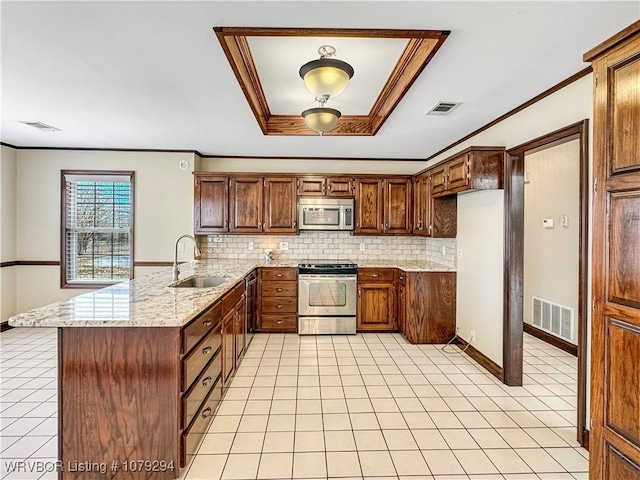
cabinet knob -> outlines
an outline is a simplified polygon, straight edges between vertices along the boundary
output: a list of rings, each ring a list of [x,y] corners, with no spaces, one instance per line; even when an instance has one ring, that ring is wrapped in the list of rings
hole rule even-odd
[[[278,273],[277,275],[276,273],[276,277],[281,277],[284,275],[280,273]]]
[[[275,323],[279,325],[283,324],[284,322],[284,320],[277,320]]]
[[[207,327],[211,325],[212,323],[212,321],[210,320],[205,320],[202,325],[204,326],[202,327]]]
[[[280,304],[276,305],[276,308],[283,308],[284,305]]]
[[[211,352],[212,348],[213,347],[207,346],[202,350],[202,354],[204,355],[208,355]]]
[[[211,415],[212,411],[213,410],[209,407],[207,407],[204,411],[203,409],[202,416],[204,418],[206,418]]]
[[[361,294],[361,290],[359,287],[358,291],[358,295],[360,298]]]
[[[202,385],[206,387],[207,386],[209,385],[212,380],[212,377],[208,376],[209,377],[204,378],[202,382]]]
[[[277,292],[282,292],[283,290],[284,289],[280,287],[275,289]]]
[[[331,191],[332,187],[332,186],[331,182],[328,186],[329,191]]]
[[[379,274],[372,274],[372,277],[376,278],[380,276]]]

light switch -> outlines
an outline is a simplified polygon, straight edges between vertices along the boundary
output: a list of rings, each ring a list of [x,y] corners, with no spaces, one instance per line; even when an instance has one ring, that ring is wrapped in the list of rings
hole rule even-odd
[[[543,219],[543,228],[548,229],[553,229],[554,227],[554,220],[552,219]]]
[[[568,228],[569,226],[569,220],[568,215],[563,215],[560,217],[561,221],[561,226],[565,228]]]

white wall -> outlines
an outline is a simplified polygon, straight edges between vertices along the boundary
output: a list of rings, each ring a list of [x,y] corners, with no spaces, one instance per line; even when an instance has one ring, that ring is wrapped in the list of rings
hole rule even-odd
[[[423,168],[424,162],[393,160],[380,161],[376,160],[361,160],[297,159],[217,158],[202,158],[202,171],[221,172],[262,172],[285,173],[335,173],[364,174],[368,173],[391,174],[405,174],[412,175]]]
[[[503,311],[503,293],[502,289],[503,257],[497,255],[495,248],[503,249],[502,231],[494,231],[504,220],[504,205],[501,199],[502,192],[494,192],[495,197],[486,198],[481,191],[458,196],[458,245],[462,250],[462,258],[458,260],[457,321],[461,327],[460,336],[468,342],[470,330],[475,329],[477,337],[474,346],[502,366]],[[590,74],[436,157],[427,164],[431,165],[469,146],[502,145],[508,149],[585,119],[592,120],[592,75]],[[477,295],[475,291],[488,278],[492,278],[493,284],[484,296]],[[478,222],[476,217],[486,219],[486,223]],[[470,297],[475,299],[471,309],[469,305]]]
[[[524,185],[524,321],[532,325],[532,296],[572,308],[577,320],[578,306],[580,184],[580,141],[575,139],[570,141],[525,155],[525,171],[530,181]],[[553,228],[543,228],[543,219],[551,219],[555,222]],[[577,323],[574,322],[574,329],[570,342],[577,344]],[[566,226],[561,226],[561,218],[564,214],[569,218]]]
[[[16,184],[17,152],[13,148],[2,146],[0,152],[0,262],[10,262],[16,260]],[[0,268],[0,322],[5,322],[8,318],[16,313],[16,266]]]
[[[18,150],[17,167],[17,259],[22,260],[60,261],[60,172],[64,169],[109,170],[135,170],[134,245],[134,261],[172,261],[174,241],[181,233],[193,233],[193,170],[199,160],[191,153],[132,152],[58,150]],[[17,310],[20,312],[79,294],[84,290],[59,288],[59,266],[20,266],[17,273]],[[156,269],[151,267],[136,268],[135,275],[142,275]],[[179,169],[179,162],[186,159],[190,165],[186,171]],[[183,259],[188,259],[191,249],[187,248]]]

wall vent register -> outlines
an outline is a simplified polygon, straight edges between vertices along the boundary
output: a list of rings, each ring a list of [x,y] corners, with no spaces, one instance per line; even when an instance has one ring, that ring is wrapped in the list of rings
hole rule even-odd
[[[532,321],[533,325],[558,337],[573,343],[573,336],[575,328],[574,323],[574,309],[536,297],[532,297]]]

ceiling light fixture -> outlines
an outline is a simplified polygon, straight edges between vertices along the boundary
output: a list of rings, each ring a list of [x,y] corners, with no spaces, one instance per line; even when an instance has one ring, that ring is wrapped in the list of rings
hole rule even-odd
[[[312,108],[305,110],[301,114],[309,128],[322,136],[326,132],[330,131],[335,128],[337,122],[341,115],[341,112],[335,109],[326,107],[324,106],[329,96],[324,96],[316,98],[320,105],[319,107]]]
[[[318,50],[321,58],[307,63],[300,68],[299,73],[309,91],[314,94],[320,106],[303,111],[301,115],[309,128],[321,135],[335,128],[342,112],[332,108],[325,107],[326,102],[331,98],[341,94],[346,88],[354,73],[354,69],[348,63],[332,58],[336,53],[336,49],[330,45],[321,45]]]
[[[320,58],[307,63],[300,68],[299,73],[309,91],[317,97],[335,97],[344,91],[354,74],[354,69],[346,62],[332,58],[336,53],[336,49],[330,45],[321,45],[318,50]]]

